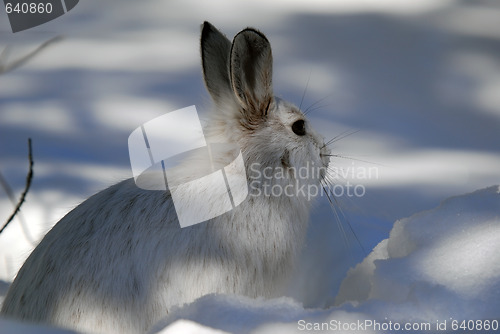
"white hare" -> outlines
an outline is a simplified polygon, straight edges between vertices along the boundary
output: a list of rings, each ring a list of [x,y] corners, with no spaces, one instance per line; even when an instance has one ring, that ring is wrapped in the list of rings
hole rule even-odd
[[[309,215],[311,186],[319,187],[329,162],[328,150],[298,108],[273,96],[272,87],[272,54],[269,42],[263,34],[252,28],[245,29],[236,35],[232,43],[210,23],[204,22],[201,36],[201,52],[204,80],[215,106],[205,132],[208,140],[237,143],[243,155],[250,192],[245,201],[231,211],[203,223],[180,229],[170,192],[144,190],[137,187],[133,179],[126,180],[94,195],[70,212],[49,231],[21,268],[4,301],[2,312],[3,316],[66,327],[86,332],[107,333],[143,333],[167,314],[172,306],[189,302],[208,293],[225,293],[267,298],[281,295],[304,241]]]

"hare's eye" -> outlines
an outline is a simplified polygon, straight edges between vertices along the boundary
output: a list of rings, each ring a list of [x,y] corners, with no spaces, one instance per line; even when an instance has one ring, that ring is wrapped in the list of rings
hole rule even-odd
[[[306,133],[305,128],[305,124],[304,120],[298,120],[292,124],[292,130],[296,135],[301,136],[305,135]]]

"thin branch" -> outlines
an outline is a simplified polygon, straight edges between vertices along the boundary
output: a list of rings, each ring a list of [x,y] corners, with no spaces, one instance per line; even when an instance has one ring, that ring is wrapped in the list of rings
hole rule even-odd
[[[8,47],[5,48],[0,55],[0,74],[2,74],[12,70],[23,65],[24,64],[45,48],[50,44],[54,42],[58,41],[63,38],[61,36],[57,36],[45,42],[38,47],[34,50],[21,58],[16,60],[10,64],[3,64],[3,63],[7,57]]]
[[[3,176],[1,172],[0,173],[0,184],[4,190],[7,195],[13,206],[14,207],[16,207],[17,203],[14,193],[12,189],[9,185],[5,178]],[[35,240],[31,235],[28,228],[25,220],[21,212],[19,212],[17,216],[18,219],[22,229],[24,235],[27,241],[31,244],[35,246],[36,245],[36,241]]]
[[[25,198],[29,190],[33,176],[33,162],[32,151],[31,138],[28,138],[28,150],[29,166],[29,170],[26,179],[26,183],[25,188],[17,205],[14,211],[9,218],[2,228],[0,230],[0,234],[2,233],[9,224],[14,218],[20,210],[21,207],[25,200]]]

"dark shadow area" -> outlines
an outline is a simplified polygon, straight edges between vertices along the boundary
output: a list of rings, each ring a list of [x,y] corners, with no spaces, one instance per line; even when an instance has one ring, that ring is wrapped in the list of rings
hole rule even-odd
[[[457,105],[441,92],[440,86],[446,78],[452,55],[470,52],[482,54],[500,63],[500,39],[466,36],[438,29],[433,24],[425,25],[425,19],[406,19],[380,14],[354,14],[350,15],[297,15],[290,18],[287,25],[277,29],[287,39],[298,41],[290,44],[287,53],[293,61],[306,60],[310,62],[341,69],[346,78],[337,78],[345,81],[352,96],[347,107],[332,101],[332,106],[314,112],[326,119],[341,122],[353,128],[364,131],[385,133],[401,138],[401,144],[413,149],[438,148],[456,150],[472,150],[500,152],[500,117],[485,111],[472,100],[467,104]],[[464,89],[462,95],[475,88],[470,78],[458,76],[453,84]],[[314,71],[310,78],[314,82]],[[330,92],[335,96],[335,91]]]

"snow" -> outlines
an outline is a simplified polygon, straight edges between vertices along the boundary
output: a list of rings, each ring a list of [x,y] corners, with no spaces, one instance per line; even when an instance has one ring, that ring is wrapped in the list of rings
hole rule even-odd
[[[426,314],[437,319],[445,319],[452,315],[455,319],[487,319],[500,318],[500,187],[494,186],[466,195],[449,198],[442,202],[440,206],[432,210],[422,212],[396,222],[388,238],[379,243],[369,256],[348,273],[342,284],[336,299],[337,305],[347,302],[363,303],[369,300],[379,300],[395,303],[405,303],[410,302],[421,306],[422,310],[413,314]],[[429,292],[433,292],[430,300]]]
[[[0,21],[0,50],[9,45],[11,61],[56,35],[63,34],[65,39],[50,46],[22,67],[0,76],[0,171],[18,196],[23,190],[27,164],[27,137],[33,138],[35,177],[20,217],[13,222],[0,236],[0,297],[39,238],[68,211],[95,192],[132,175],[126,146],[128,135],[141,124],[170,111],[195,104],[200,112],[207,112],[208,96],[202,83],[199,56],[199,24],[208,19],[230,37],[246,26],[258,27],[273,43],[275,93],[299,105],[306,85],[307,89],[302,107],[320,107],[308,113],[314,127],[328,139],[347,131],[361,130],[333,144],[334,153],[354,159],[335,158],[332,163],[347,172],[376,168],[370,177],[347,173],[337,183],[363,186],[366,192],[362,197],[341,195],[337,214],[332,211],[326,198],[320,198],[312,214],[307,245],[287,297],[270,301],[256,300],[235,296],[208,296],[178,309],[156,329],[167,326],[166,333],[212,331],[271,333],[298,331],[299,319],[312,322],[378,320],[437,322],[453,319],[500,319],[499,290],[499,217],[498,188],[500,165],[500,57],[498,53],[500,9],[497,1],[426,0],[409,2],[392,0],[276,1],[257,0],[239,3],[222,0],[207,2],[146,0],[141,2],[110,0],[105,3],[81,1],[70,13],[37,28],[12,35],[5,16]],[[6,221],[13,205],[0,190],[0,222]],[[38,329],[0,319],[1,333],[15,326],[24,333]],[[438,208],[428,211],[446,198]],[[366,327],[361,333],[374,332]]]
[[[226,334],[226,332],[215,330],[211,328],[199,325],[197,323],[182,319],[180,319],[169,326],[158,332],[158,334],[173,334],[177,333],[192,334]]]

